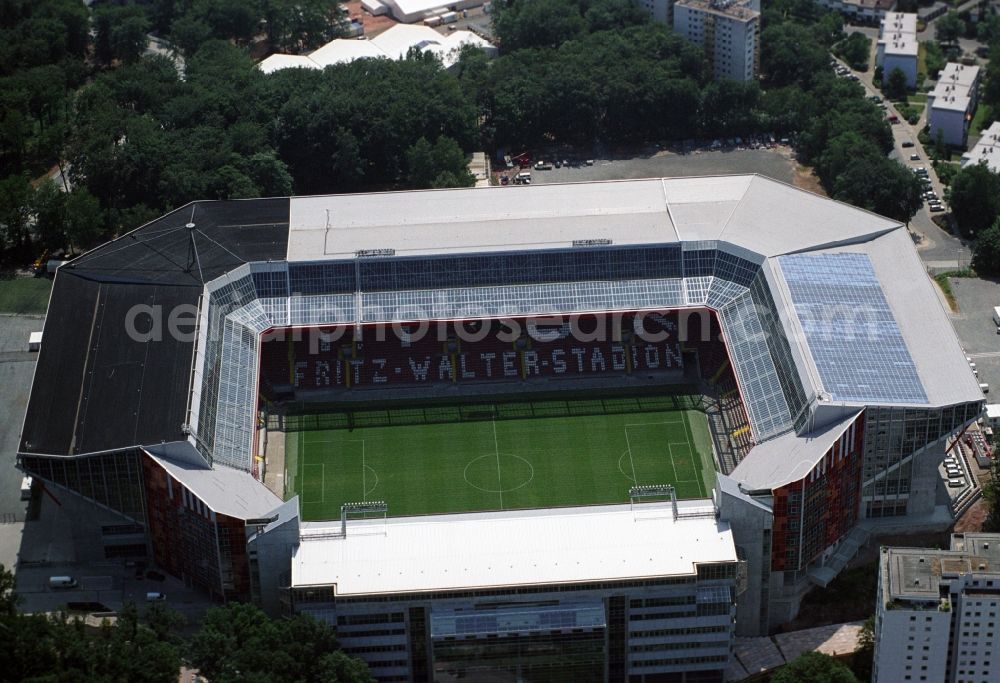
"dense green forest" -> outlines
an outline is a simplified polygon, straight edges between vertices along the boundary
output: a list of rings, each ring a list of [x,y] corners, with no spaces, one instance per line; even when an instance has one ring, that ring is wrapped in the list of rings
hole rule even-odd
[[[857,84],[836,78],[829,66],[829,48],[843,36],[841,20],[809,0],[773,0],[764,6],[760,83],[713,82],[702,51],[636,10],[629,0],[513,0],[497,2],[494,18],[500,57],[490,61],[478,50],[465,50],[456,69],[447,72],[434,57],[415,53],[402,61],[367,60],[315,70],[291,69],[264,76],[248,55],[261,49],[307,51],[337,34],[342,18],[334,2],[267,0],[260,5],[202,0],[163,0],[97,6],[92,15],[75,0],[0,0],[2,118],[0,122],[0,251],[9,263],[30,260],[43,248],[88,247],[191,200],[470,184],[463,155],[481,149],[491,153],[556,145],[586,149],[768,132],[791,137],[802,162],[814,165],[825,188],[833,197],[904,220],[917,208],[919,185],[899,164],[886,158],[892,139],[887,122]],[[182,74],[170,57],[143,54],[147,30],[171,38],[184,58]],[[58,163],[63,167],[72,192],[33,182]]]

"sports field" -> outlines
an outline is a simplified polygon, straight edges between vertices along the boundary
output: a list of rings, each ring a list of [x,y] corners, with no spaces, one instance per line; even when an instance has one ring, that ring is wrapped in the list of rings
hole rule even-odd
[[[636,484],[674,484],[680,499],[709,496],[714,476],[710,439],[704,414],[695,410],[666,410],[653,412],[510,419],[289,432],[286,437],[287,495],[300,494],[301,516],[306,520],[339,519],[342,503],[379,500],[387,501],[390,516],[452,512],[530,508],[628,502],[628,488]]]

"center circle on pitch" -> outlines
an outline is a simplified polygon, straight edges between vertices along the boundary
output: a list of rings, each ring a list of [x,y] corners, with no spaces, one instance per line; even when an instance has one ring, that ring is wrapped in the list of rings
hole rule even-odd
[[[506,453],[491,453],[476,457],[467,464],[464,470],[464,476],[466,483],[479,490],[490,493],[505,493],[517,490],[527,485],[532,481],[534,474],[533,467],[529,461],[517,455]]]

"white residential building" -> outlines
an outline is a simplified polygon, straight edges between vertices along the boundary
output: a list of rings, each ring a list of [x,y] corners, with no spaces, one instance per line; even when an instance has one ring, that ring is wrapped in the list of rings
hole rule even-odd
[[[751,3],[742,3],[731,0],[678,0],[673,7],[673,29],[693,43],[703,46],[712,65],[714,76],[717,80],[726,78],[743,82],[754,80],[759,72],[759,51],[760,11]]]
[[[635,0],[635,4],[646,11],[653,20],[672,26],[674,25],[674,6],[678,0]],[[737,4],[757,12],[761,12],[760,0],[738,0],[733,4]]]
[[[906,75],[907,88],[915,88],[917,79],[918,44],[917,35],[917,14],[893,12],[886,15],[880,25],[879,37],[876,48],[876,66],[882,67],[883,84],[887,83],[889,76],[894,69],[899,69]]]
[[[997,656],[1000,616],[1000,534],[953,534],[950,550],[915,548],[883,548],[881,555],[876,620],[876,638],[873,680],[877,683],[980,683],[1000,680],[1000,660]]]
[[[818,4],[832,10],[840,13],[847,18],[857,23],[876,24],[882,21],[888,13],[892,12],[896,6],[896,0],[818,0]]]
[[[985,164],[991,171],[1000,173],[1000,121],[993,123],[987,130],[983,131],[980,138],[971,151],[962,154],[961,161],[962,167],[980,163]]]
[[[936,86],[928,95],[928,119],[930,139],[936,141],[939,135],[945,144],[962,147],[966,145],[968,131],[978,102],[978,94],[981,72],[980,67],[953,63],[948,63],[941,73]]]

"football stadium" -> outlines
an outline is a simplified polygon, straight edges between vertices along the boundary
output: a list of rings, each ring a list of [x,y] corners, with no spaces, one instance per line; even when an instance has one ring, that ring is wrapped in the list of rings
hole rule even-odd
[[[728,673],[734,636],[766,634],[794,617],[807,590],[832,580],[875,530],[945,528],[953,518],[937,468],[956,438],[984,409],[983,395],[904,225],[759,176],[724,176],[192,203],[70,262],[57,273],[18,456],[19,466],[43,482],[53,497],[74,493],[123,518],[146,539],[134,552],[219,600],[253,600],[273,614],[303,612],[334,625],[345,649],[363,658],[379,681],[530,680],[722,682]],[[109,534],[107,557],[122,557]]]

